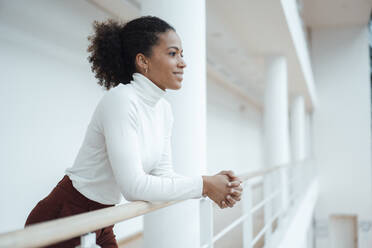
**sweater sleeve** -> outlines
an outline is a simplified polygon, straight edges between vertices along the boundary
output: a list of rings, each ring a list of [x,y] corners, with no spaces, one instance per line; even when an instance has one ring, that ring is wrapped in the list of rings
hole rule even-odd
[[[124,97],[120,95],[111,95],[102,102],[101,110],[103,131],[105,138],[107,153],[114,175],[121,192],[126,199],[130,201],[140,200],[149,201],[163,201],[180,200],[201,197],[202,191],[202,184],[201,177],[190,178],[186,177],[165,177],[154,175],[150,175],[145,173],[141,162],[137,130],[138,123],[135,105],[134,101],[128,97]]]
[[[170,106],[167,102],[167,128],[167,133],[164,138],[164,148],[162,153],[161,158],[156,167],[151,170],[150,173],[152,175],[173,178],[183,178],[185,179],[189,177],[187,177],[182,175],[175,172],[174,172],[172,160],[171,138],[173,126],[173,114]],[[200,187],[200,192],[202,192],[203,188],[203,180],[201,176],[197,176],[193,177],[196,183],[196,187]],[[198,196],[194,198],[200,198],[199,194]]]

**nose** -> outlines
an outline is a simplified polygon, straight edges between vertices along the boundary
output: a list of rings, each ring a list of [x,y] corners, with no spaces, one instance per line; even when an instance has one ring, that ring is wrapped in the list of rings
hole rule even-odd
[[[187,65],[182,57],[181,57],[178,63],[178,67],[183,69],[183,67],[184,69]]]

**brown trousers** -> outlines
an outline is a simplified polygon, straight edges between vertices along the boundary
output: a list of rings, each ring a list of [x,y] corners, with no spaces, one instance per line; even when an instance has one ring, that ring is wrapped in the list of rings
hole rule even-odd
[[[71,181],[68,176],[64,176],[62,180],[57,185],[47,197],[42,200],[33,208],[26,221],[25,226],[27,226],[36,223],[73,215],[74,215],[107,207],[114,206],[112,205],[104,205],[87,198],[74,188]],[[118,247],[113,230],[113,225],[96,231],[96,243],[103,248],[116,248]],[[49,246],[51,248],[73,248],[80,245],[80,237],[75,237],[75,238],[56,244]]]

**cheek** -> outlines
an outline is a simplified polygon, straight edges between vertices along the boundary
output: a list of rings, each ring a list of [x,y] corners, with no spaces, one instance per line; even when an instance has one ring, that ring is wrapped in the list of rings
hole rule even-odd
[[[170,63],[167,63],[163,61],[163,63],[159,63],[158,67],[160,76],[161,78],[166,79],[172,77],[173,75],[174,66]]]
[[[169,60],[163,59],[156,59],[158,60],[154,60],[153,65],[154,71],[161,76],[168,74],[166,73],[172,70],[172,65]]]
[[[152,62],[153,72],[154,79],[160,83],[164,84],[166,87],[170,85],[173,85],[174,81],[174,76],[173,72],[177,66],[177,62],[175,59],[164,56],[165,57],[160,57],[154,58]]]

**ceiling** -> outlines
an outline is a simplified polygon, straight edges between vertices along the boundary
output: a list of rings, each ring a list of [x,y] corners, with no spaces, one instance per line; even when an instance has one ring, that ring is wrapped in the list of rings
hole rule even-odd
[[[289,101],[294,95],[304,95],[307,107],[310,111],[313,107],[313,99],[301,68],[300,61],[295,48],[283,10],[282,1],[276,0],[239,0],[229,1],[229,5],[224,0],[207,0],[207,44],[208,64],[212,61],[214,65],[228,72],[233,75],[231,82],[242,89],[245,94],[262,106],[265,84],[265,60],[272,55],[286,55],[288,66]],[[372,5],[372,0],[297,0],[298,9],[303,19],[303,26],[305,33],[312,28],[341,27],[360,25],[367,25]]]
[[[307,25],[313,28],[336,27],[349,26],[362,25],[366,25],[369,21],[372,5],[372,0],[304,0],[302,1],[303,9],[303,14],[305,21]]]
[[[287,58],[288,70],[288,75],[289,97],[300,94],[304,95],[309,109],[313,106],[305,78],[302,72],[300,64],[282,6],[280,1],[276,0],[252,0],[248,1],[244,0],[240,0],[230,1],[228,5],[224,0],[207,0],[207,50],[208,58],[220,67],[225,69],[235,76],[231,83],[237,84],[247,95],[260,105],[262,106],[265,86],[265,61],[272,56],[284,56]]]

